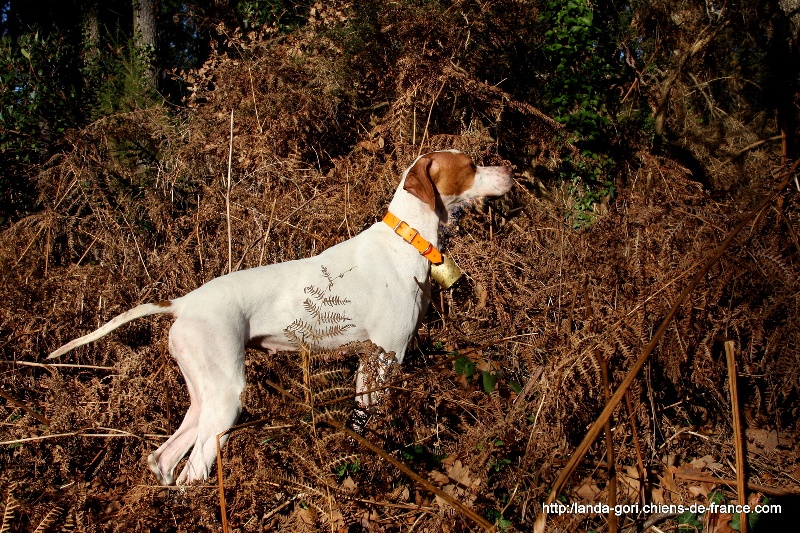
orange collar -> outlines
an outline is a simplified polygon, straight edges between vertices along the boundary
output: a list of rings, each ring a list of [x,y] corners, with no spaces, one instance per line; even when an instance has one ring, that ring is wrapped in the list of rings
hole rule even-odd
[[[429,260],[432,264],[437,265],[443,262],[442,254],[428,241],[421,236],[418,231],[413,228],[390,212],[387,212],[382,221],[392,228],[394,232],[419,251],[420,254]]]

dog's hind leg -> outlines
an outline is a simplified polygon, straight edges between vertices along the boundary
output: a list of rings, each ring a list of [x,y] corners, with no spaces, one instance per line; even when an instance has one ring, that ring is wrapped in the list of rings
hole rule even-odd
[[[242,388],[232,388],[227,391],[221,391],[208,398],[208,405],[215,407],[202,411],[198,429],[197,436],[192,453],[178,479],[178,484],[207,479],[217,456],[217,436],[231,428],[235,423],[241,411],[240,396]],[[220,439],[220,446],[224,445],[229,435],[223,435]]]
[[[195,388],[196,377],[191,371],[193,367],[191,364],[186,364],[187,348],[180,338],[180,328],[170,331],[169,346],[170,352],[175,359],[184,377],[190,398],[190,406],[178,430],[154,452],[148,458],[148,465],[157,478],[160,484],[169,485],[174,481],[174,470],[177,464],[186,454],[190,450],[196,439],[201,409],[202,398],[198,394]]]
[[[201,401],[195,441],[189,458],[177,480],[179,484],[206,479],[217,457],[217,436],[231,428],[239,417],[242,406],[240,397],[245,387],[244,354],[244,344],[241,336],[221,329],[207,328],[202,335],[195,334],[196,342],[203,342],[201,350],[192,353],[190,364],[196,369],[196,378],[194,384]],[[227,441],[228,435],[220,437],[220,446]]]

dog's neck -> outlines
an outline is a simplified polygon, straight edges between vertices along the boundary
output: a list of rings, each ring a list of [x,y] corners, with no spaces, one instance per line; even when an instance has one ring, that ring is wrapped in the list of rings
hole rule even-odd
[[[392,200],[389,205],[388,210],[396,216],[418,231],[420,235],[430,242],[434,247],[438,246],[438,232],[440,221],[440,215],[439,211],[444,211],[443,206],[437,206],[437,211],[432,211],[428,205],[410,193],[403,189],[405,178],[401,182]]]

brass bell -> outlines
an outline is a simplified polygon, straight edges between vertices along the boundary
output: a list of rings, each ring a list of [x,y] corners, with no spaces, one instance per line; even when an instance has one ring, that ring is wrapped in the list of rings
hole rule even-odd
[[[438,264],[431,265],[431,277],[444,289],[448,289],[462,276],[463,272],[448,255],[443,255],[443,261]]]

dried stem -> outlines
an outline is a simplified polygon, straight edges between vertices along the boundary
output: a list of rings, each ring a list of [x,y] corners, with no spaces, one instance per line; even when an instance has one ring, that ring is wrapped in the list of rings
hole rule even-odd
[[[233,133],[234,119],[234,113],[231,109],[230,120],[230,133],[229,146],[228,163],[225,200],[226,208],[227,233],[228,245],[228,273],[232,272],[232,234],[230,210],[230,198],[232,183],[231,185],[232,163]]]
[[[746,461],[739,403],[737,380],[738,374],[736,368],[734,345],[733,340],[727,340],[724,345],[725,349],[732,409],[734,441],[736,457],[736,468],[737,488],[739,504],[743,506],[747,504],[746,483]],[[740,515],[740,533],[747,533],[747,513],[743,512]]]

